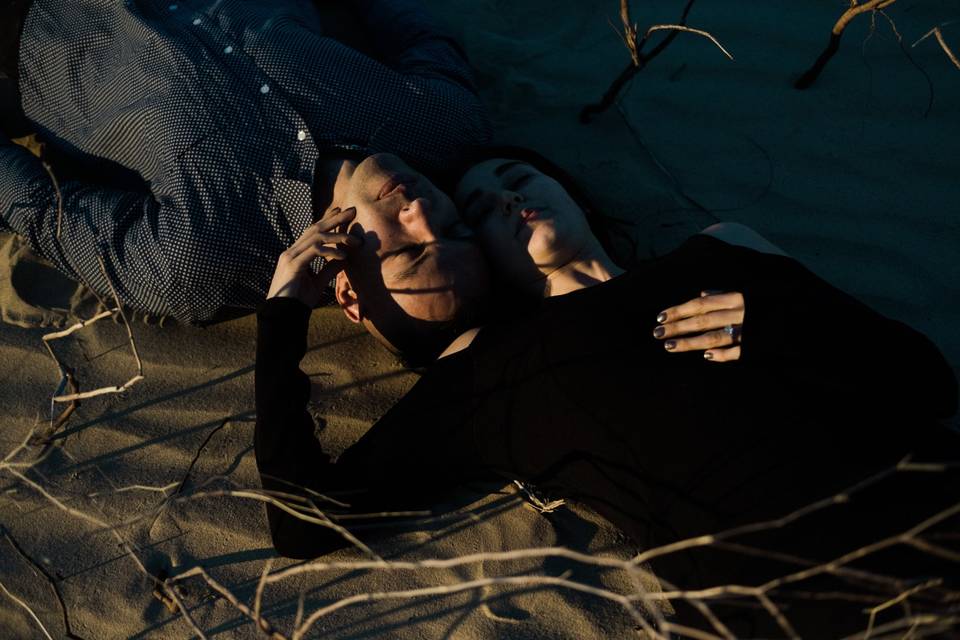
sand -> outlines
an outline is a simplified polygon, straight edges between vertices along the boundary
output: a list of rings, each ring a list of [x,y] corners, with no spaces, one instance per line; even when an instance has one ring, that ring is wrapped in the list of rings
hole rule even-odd
[[[835,3],[697,3],[688,23],[713,33],[736,58],[732,63],[709,41],[686,33],[636,77],[618,104],[587,126],[578,123],[579,109],[598,98],[630,58],[609,23],[619,24],[616,1],[430,1],[467,47],[501,141],[539,149],[579,177],[604,211],[634,223],[626,229],[640,258],[662,254],[696,231],[719,218],[749,224],[836,285],[932,337],[956,369],[960,364],[960,189],[956,143],[960,138],[960,72],[931,38],[911,49],[914,40],[951,16],[946,3],[900,1],[887,10],[914,61],[908,59],[884,16],[861,16],[850,26],[838,54],[812,89],[797,92],[790,84],[817,56],[842,5]],[[145,379],[124,394],[85,400],[27,476],[67,507],[112,524],[141,517],[115,534],[59,507],[6,470],[1,472],[0,522],[25,555],[4,535],[0,547],[0,637],[44,638],[38,623],[10,595],[28,604],[52,637],[66,637],[64,618],[49,580],[26,559],[42,565],[61,592],[73,633],[84,638],[183,638],[192,635],[186,620],[160,603],[146,574],[171,575],[199,566],[249,604],[265,562],[274,557],[259,503],[231,496],[178,501],[153,520],[164,495],[153,488],[174,484],[167,495],[188,496],[203,488],[258,487],[252,448],[255,320],[245,317],[206,329],[132,321]],[[353,638],[633,638],[637,624],[618,604],[563,588],[485,587],[446,596],[356,604],[321,619],[310,637]],[[46,424],[59,377],[40,337],[93,312],[89,296],[24,250],[18,239],[0,234],[0,452],[12,451],[36,424]],[[407,525],[390,536],[360,536],[385,558],[412,560],[557,545],[624,559],[639,551],[611,527],[576,504],[543,515],[510,484],[492,483],[451,491],[451,515],[437,522]],[[323,426],[324,443],[337,452],[359,437],[417,379],[334,309],[315,311],[304,369],[314,381],[313,411]],[[634,588],[625,574],[549,559],[475,563],[450,569],[397,572],[337,571],[269,586],[262,613],[288,634],[303,590],[308,611],[355,593],[424,587],[529,572],[557,575],[570,568],[571,578],[625,594]],[[136,370],[122,326],[107,319],[55,344],[58,355],[75,367],[83,388],[124,383]],[[252,638],[258,634],[242,614],[196,579],[185,582],[182,598],[198,626],[211,638]],[[641,25],[676,22],[682,3],[636,3],[633,19]],[[644,571],[641,590],[652,594],[661,587]],[[960,31],[948,25],[943,34],[960,50]],[[331,559],[361,559],[359,550],[344,550]]]

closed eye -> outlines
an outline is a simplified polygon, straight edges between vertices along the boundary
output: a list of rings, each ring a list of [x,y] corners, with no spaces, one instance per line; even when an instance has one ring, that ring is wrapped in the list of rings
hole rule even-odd
[[[508,189],[515,191],[525,186],[537,176],[533,173],[525,173],[513,179],[506,185]]]

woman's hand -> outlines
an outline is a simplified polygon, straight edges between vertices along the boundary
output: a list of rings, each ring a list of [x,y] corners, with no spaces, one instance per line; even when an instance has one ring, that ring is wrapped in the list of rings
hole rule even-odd
[[[683,352],[704,349],[704,359],[716,362],[734,361],[740,358],[740,335],[745,312],[743,295],[737,292],[702,291],[700,297],[665,310],[657,316],[658,325],[653,332],[656,339],[665,340],[664,347],[671,352]]]
[[[337,232],[337,228],[352,221],[356,213],[355,207],[343,210],[336,208],[328,211],[321,220],[309,226],[295,243],[280,255],[267,298],[280,297],[296,298],[312,309],[317,305],[325,288],[343,267],[348,251],[360,245],[363,241],[355,236]],[[311,263],[320,256],[327,261],[318,274],[311,269]]]

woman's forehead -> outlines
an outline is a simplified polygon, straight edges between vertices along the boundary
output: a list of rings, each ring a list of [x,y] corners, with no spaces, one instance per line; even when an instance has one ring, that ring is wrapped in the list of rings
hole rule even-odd
[[[512,168],[519,165],[528,165],[524,161],[508,158],[492,158],[478,163],[469,169],[461,179],[456,188],[457,197],[462,200],[474,190],[499,185],[504,174]]]

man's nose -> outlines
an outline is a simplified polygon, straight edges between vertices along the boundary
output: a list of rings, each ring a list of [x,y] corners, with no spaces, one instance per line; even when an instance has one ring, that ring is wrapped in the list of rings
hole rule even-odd
[[[428,242],[436,239],[431,218],[432,210],[430,202],[426,198],[418,197],[402,208],[399,214],[399,220],[402,225],[409,233],[417,238],[422,242]]]

